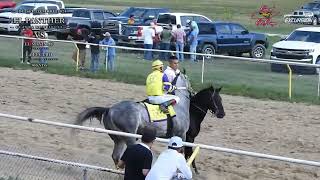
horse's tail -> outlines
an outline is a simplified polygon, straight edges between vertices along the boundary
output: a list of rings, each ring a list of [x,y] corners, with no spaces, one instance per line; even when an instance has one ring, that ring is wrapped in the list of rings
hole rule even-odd
[[[89,119],[92,120],[92,118],[95,118],[99,120],[101,124],[101,121],[105,112],[107,115],[109,111],[109,108],[103,107],[91,107],[86,109],[85,110],[78,114],[75,124],[78,125],[82,125],[83,123],[84,122]]]

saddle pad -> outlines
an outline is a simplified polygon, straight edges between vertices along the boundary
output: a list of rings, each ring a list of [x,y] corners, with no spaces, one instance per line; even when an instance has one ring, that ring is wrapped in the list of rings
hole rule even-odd
[[[150,104],[145,102],[142,103],[145,105],[145,106],[148,112],[149,116],[151,122],[159,121],[163,121],[167,120],[167,114],[161,111],[160,107],[159,106],[159,105]],[[168,108],[170,117],[174,117],[176,114],[174,110],[173,106],[170,105]]]

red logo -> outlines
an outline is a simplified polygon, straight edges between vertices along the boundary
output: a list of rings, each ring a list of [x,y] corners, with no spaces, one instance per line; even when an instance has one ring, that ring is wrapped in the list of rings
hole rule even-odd
[[[273,17],[277,15],[279,15],[280,12],[276,10],[275,6],[274,6],[271,8],[266,5],[262,5],[259,10],[252,13],[251,15],[251,19],[255,19],[256,21],[256,26],[269,26],[273,27],[274,26],[278,24],[272,20]]]

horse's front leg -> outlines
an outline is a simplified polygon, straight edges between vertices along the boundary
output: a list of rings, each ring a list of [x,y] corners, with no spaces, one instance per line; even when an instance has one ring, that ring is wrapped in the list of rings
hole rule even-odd
[[[193,151],[192,147],[185,147],[185,158],[188,159],[190,158],[193,153]],[[196,174],[199,174],[199,172],[196,166],[195,159],[192,161],[192,166]],[[194,143],[194,138],[191,137],[187,135],[186,138],[186,142]]]

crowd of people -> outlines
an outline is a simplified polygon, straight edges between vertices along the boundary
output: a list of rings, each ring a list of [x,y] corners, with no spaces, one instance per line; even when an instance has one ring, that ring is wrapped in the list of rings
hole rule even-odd
[[[187,34],[180,24],[177,25],[177,28],[173,30],[171,25],[164,26],[162,31],[160,33],[158,27],[157,29],[157,25],[156,21],[151,22],[149,28],[145,29],[143,33],[144,47],[146,49],[151,49],[170,50],[173,43],[176,51],[176,56],[179,61],[184,61],[184,54],[183,54],[185,46],[188,45],[190,53],[196,53],[198,43],[197,39],[199,32],[198,26],[195,21],[187,20],[186,23],[190,30],[189,30]],[[146,50],[144,54],[144,60],[150,60],[157,59],[156,54],[158,53]],[[159,56],[159,60],[168,60],[171,54],[167,52],[161,52]],[[190,55],[190,60],[195,63],[197,60],[195,55]]]
[[[170,50],[173,44],[176,50],[176,58],[180,61],[184,61],[184,56],[182,52],[187,44],[189,47],[189,52],[196,53],[197,45],[197,38],[199,30],[196,22],[187,20],[187,26],[191,30],[186,33],[179,23],[176,29],[172,30],[172,25],[165,26],[161,32],[158,32],[156,21],[152,21],[149,28],[145,29],[143,33],[144,45],[144,49],[150,49]],[[94,73],[99,70],[99,62],[101,49],[100,45],[115,46],[116,44],[109,32],[102,34],[91,32],[86,29],[78,29],[74,36],[73,34],[72,40],[76,41],[77,48],[74,52],[72,58],[75,62],[79,62],[77,67],[81,70],[85,70],[86,54],[86,50],[88,47],[85,43],[97,44],[95,45],[90,45],[91,55],[90,71]],[[109,47],[107,48],[103,47],[102,49],[104,56],[104,62],[107,62],[106,66],[108,72],[116,71],[115,70],[116,51],[114,47]],[[153,60],[157,59],[164,60],[168,60],[172,53],[166,52],[162,52],[158,53],[146,50],[143,59],[148,60]],[[30,64],[32,51],[32,39],[24,39],[23,56],[21,63],[23,63],[27,60],[27,64]],[[22,35],[26,37],[36,37],[30,26],[25,26],[22,31]],[[48,47],[44,46],[40,48],[40,63],[47,63],[46,59],[44,55],[47,51]],[[128,20],[128,24],[134,24],[135,20],[132,14]],[[43,39],[48,39],[48,34],[41,28],[41,33],[47,35],[39,37]],[[193,63],[197,60],[195,55],[190,55],[190,59]]]
[[[91,58],[90,71],[94,73],[96,73],[99,69],[100,47],[100,45],[108,45],[101,48],[104,52],[104,57],[105,61],[107,64],[107,72],[111,72],[115,71],[115,66],[116,52],[115,47],[106,47],[109,46],[115,46],[116,44],[114,40],[109,32],[105,32],[103,35],[93,32],[90,33],[87,29],[78,29],[76,35],[73,36],[73,40],[74,40],[82,43],[77,43],[77,48],[74,52],[72,58],[75,62],[79,59],[79,69],[81,70],[85,70],[86,48],[86,42],[91,43],[90,47],[91,53]],[[94,44],[96,45],[91,45]]]

